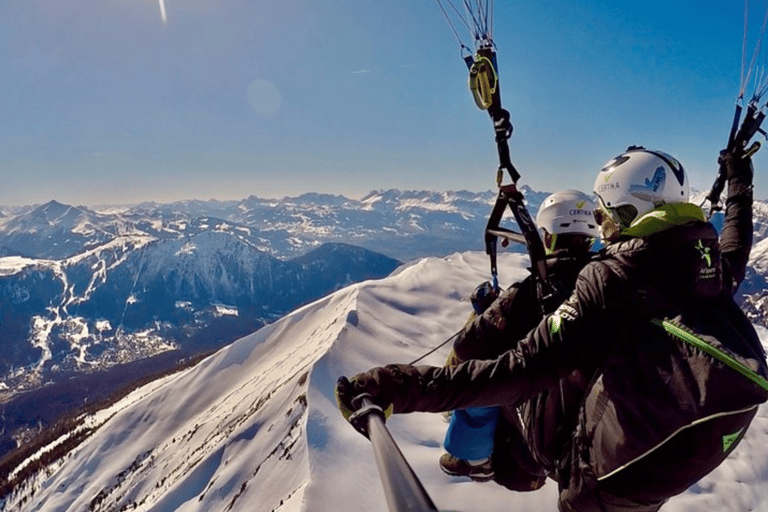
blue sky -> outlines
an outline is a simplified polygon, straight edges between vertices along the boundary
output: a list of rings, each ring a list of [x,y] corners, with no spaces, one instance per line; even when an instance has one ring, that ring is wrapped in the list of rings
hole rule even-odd
[[[56,199],[65,203],[90,205],[190,199],[240,199],[248,196],[277,197],[315,191],[359,197],[373,189],[494,190],[497,158],[489,116],[475,107],[467,87],[467,73],[455,38],[434,0],[384,1],[364,0],[164,0],[167,19],[163,22],[159,0],[27,0],[3,3],[0,9],[0,71],[3,99],[0,103],[0,205],[24,205]],[[520,182],[541,191],[571,188],[590,190],[599,167],[633,143],[668,151],[685,165],[696,188],[708,189],[715,175],[717,152],[725,145],[740,81],[743,5],[732,0],[672,0],[662,1],[584,0],[514,1],[496,1],[493,34],[498,50],[503,105],[509,110],[516,130],[510,142],[512,159],[522,175]],[[768,200],[768,149],[756,156],[756,196]],[[763,0],[751,0],[756,23],[764,10]],[[464,43],[472,44],[467,30],[459,30]]]

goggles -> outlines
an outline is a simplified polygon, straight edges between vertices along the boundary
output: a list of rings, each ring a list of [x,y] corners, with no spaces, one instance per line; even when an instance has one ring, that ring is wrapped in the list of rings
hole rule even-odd
[[[628,204],[620,205],[616,207],[607,207],[598,195],[598,206],[593,212],[596,223],[600,226],[603,238],[608,240],[615,234],[620,233],[622,229],[628,228],[638,215],[638,210],[634,205]]]
[[[553,233],[549,239],[549,246],[546,246],[546,240],[545,243],[545,251],[548,255],[553,253],[556,248],[565,248],[578,251],[589,252],[593,247],[597,238],[577,233],[565,233],[561,234]]]

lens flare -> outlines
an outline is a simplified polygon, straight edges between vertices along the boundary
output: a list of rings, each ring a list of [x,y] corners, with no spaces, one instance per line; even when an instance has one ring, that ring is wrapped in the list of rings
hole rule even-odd
[[[159,5],[161,17],[164,24],[167,23],[167,17],[164,0],[159,0]]]

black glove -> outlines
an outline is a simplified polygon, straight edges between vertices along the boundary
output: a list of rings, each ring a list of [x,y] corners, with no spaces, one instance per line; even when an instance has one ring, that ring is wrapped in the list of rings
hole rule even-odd
[[[474,311],[477,315],[481,315],[496,299],[499,295],[490,282],[486,281],[477,286],[470,296],[471,301]]]
[[[752,185],[753,170],[751,156],[745,156],[743,150],[738,149],[731,151],[725,150],[721,151],[718,161],[721,167],[725,169],[726,177],[729,183],[733,180],[745,185]]]
[[[349,379],[343,376],[338,379],[335,391],[337,405],[343,416],[357,430],[367,437],[367,414],[372,413],[379,414],[384,420],[391,415],[393,408],[392,404],[382,392],[380,384],[384,375],[391,372],[388,368],[376,367],[367,372],[356,375]],[[364,404],[364,399],[368,399],[372,404],[366,408]]]

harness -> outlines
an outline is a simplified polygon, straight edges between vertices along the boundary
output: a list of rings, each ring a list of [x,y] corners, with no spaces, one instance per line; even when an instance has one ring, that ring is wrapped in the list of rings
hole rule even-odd
[[[536,285],[537,294],[542,311],[550,311],[557,296],[557,290],[549,280],[546,265],[546,252],[538,230],[525,204],[523,194],[517,189],[517,182],[521,176],[511,161],[508,141],[513,131],[509,112],[502,108],[495,49],[492,41],[486,39],[482,41],[475,56],[468,55],[463,58],[469,69],[469,87],[477,106],[483,110],[487,110],[493,124],[499,161],[496,179],[498,194],[486,226],[484,239],[486,253],[489,255],[493,287],[499,292],[497,259],[499,238],[503,239],[504,247],[510,240],[525,243],[531,262],[531,269]],[[500,223],[507,208],[511,211],[517,224],[521,231],[520,233],[501,227]],[[512,183],[502,184],[505,172],[510,176]]]

